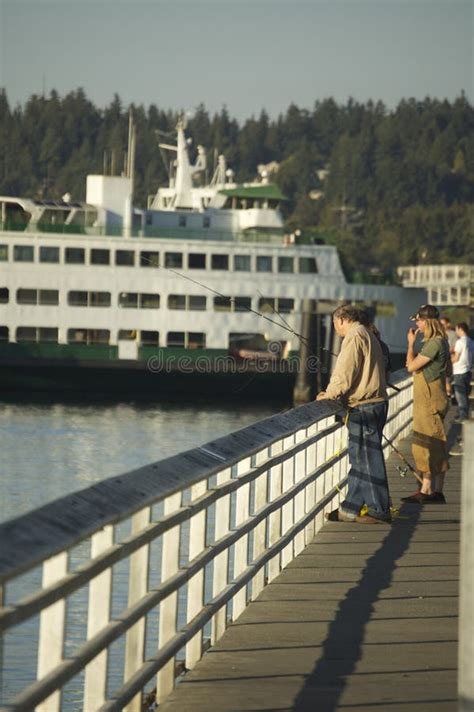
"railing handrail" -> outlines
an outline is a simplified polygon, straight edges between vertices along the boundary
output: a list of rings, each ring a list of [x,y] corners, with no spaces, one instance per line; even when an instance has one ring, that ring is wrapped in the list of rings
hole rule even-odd
[[[0,524],[0,539],[2,546],[0,553],[0,585],[58,553],[77,544],[108,524],[115,524],[129,517],[146,506],[150,506],[215,474],[296,431],[337,413],[342,408],[333,402],[313,402],[273,416],[218,439],[176,455],[117,476],[113,476],[86,488],[60,498],[18,517]]]

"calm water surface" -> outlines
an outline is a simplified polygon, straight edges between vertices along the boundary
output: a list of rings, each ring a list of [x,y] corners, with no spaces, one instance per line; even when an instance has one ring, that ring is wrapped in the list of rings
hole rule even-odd
[[[187,404],[164,402],[81,403],[77,402],[16,401],[8,399],[0,401],[1,453],[0,461],[2,484],[0,503],[0,521],[12,518],[55,499],[104,479],[197,446],[285,409],[286,403],[273,403],[265,405],[234,404],[228,407],[214,403]],[[38,619],[37,615],[4,637],[3,658],[3,675],[0,671],[0,704],[10,699],[23,688],[34,681],[37,661],[34,653],[38,632]],[[87,586],[68,598],[68,625],[65,638],[65,655],[69,656],[86,638]],[[113,570],[112,618],[127,606],[128,571],[126,562],[120,562]],[[38,568],[6,587],[6,604],[18,600],[40,585],[42,571]],[[124,646],[122,638],[110,647],[108,686],[110,692],[121,686],[123,672]],[[83,674],[69,682],[63,691],[62,710],[70,712],[82,709]],[[71,553],[70,566],[74,568],[88,557],[88,544],[83,542]],[[146,617],[151,646],[158,626],[157,610]],[[183,620],[187,593],[180,590],[178,619]],[[152,548],[151,555],[159,572],[161,552]],[[157,583],[156,572],[150,578],[150,585]],[[120,538],[128,533],[126,524]],[[146,651],[152,655],[154,648]]]
[[[273,403],[269,405],[234,404],[230,407],[202,403],[190,406],[186,404],[137,402],[96,404],[0,401],[1,455],[2,492],[0,502],[0,521],[16,516],[52,500],[107,478],[194,447],[276,413],[286,405]]]

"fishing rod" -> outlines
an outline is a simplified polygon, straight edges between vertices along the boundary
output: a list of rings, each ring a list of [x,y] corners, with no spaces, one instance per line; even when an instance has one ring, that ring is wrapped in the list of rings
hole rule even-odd
[[[270,323],[281,328],[295,336],[301,344],[311,347],[310,340],[292,328],[288,322],[276,308],[271,304],[272,309],[274,314],[278,315],[280,322],[276,321],[265,314],[246,305],[242,305],[244,310],[266,320]],[[236,297],[226,295],[204,283],[172,268],[155,264],[151,259],[141,255],[139,260],[147,262],[154,267],[163,270],[167,271],[192,283],[221,298],[228,299],[230,303],[235,303]],[[337,358],[338,354],[335,353],[330,349],[321,346],[318,351],[324,351],[332,356]],[[386,385],[399,393],[400,389],[390,383]],[[318,357],[314,350],[311,349],[313,355]],[[262,296],[258,289],[256,292]],[[256,377],[253,374],[252,378]]]
[[[202,282],[172,268],[155,264],[151,259],[141,255],[139,260],[147,262],[154,267],[163,270],[170,272],[177,276],[182,278],[206,290],[211,293],[224,299],[228,299],[230,303],[235,303],[236,297],[225,295],[217,290]],[[309,344],[309,340],[290,326],[276,310],[272,307],[275,311],[285,323],[278,322],[271,318],[267,315],[246,305],[242,305],[245,311],[252,313],[279,327],[292,334],[303,343]],[[321,347],[321,349],[335,355],[328,349]]]
[[[404,464],[404,468],[401,465],[397,466],[397,470],[403,479],[406,475],[409,470],[413,474],[420,484],[423,484],[423,480],[413,466],[409,461],[386,435],[382,433],[382,436],[401,460]]]

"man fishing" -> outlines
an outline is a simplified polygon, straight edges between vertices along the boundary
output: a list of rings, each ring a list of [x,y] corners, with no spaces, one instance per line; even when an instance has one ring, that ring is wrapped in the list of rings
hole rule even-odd
[[[329,399],[338,400],[348,409],[347,423],[349,432],[348,452],[350,465],[347,494],[339,508],[325,515],[327,520],[368,524],[391,523],[390,500],[382,444],[382,435],[387,416],[388,406],[384,356],[377,337],[361,324],[361,311],[352,306],[343,304],[333,312],[333,322],[336,333],[343,338],[342,346],[327,389],[317,395],[317,400]],[[360,511],[364,504],[368,507],[368,515],[360,516]]]

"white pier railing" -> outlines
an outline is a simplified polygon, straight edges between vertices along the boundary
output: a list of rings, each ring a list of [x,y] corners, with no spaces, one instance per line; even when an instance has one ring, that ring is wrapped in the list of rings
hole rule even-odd
[[[325,511],[338,505],[346,483],[347,467],[346,429],[336,417],[343,412],[334,404],[314,402],[272,417],[196,449],[103,482],[0,525],[0,630],[4,636],[4,679],[7,699],[2,699],[3,710],[54,712],[61,709],[141,711],[145,692],[152,690],[159,704],[174,687],[176,675],[194,666],[207,648],[220,638],[229,622],[236,619],[251,600],[309,543],[322,525]],[[394,380],[401,392],[392,394],[385,435],[396,440],[406,435],[412,426],[412,381],[401,371]],[[27,637],[27,655],[18,653],[22,635]]]

